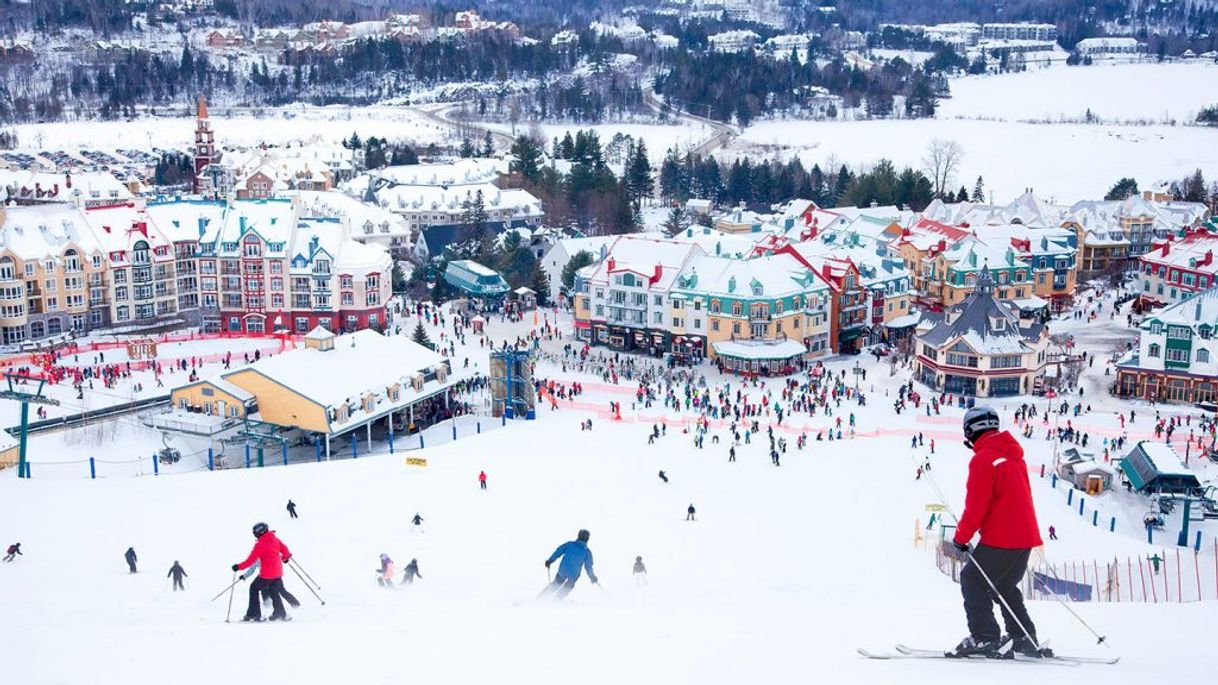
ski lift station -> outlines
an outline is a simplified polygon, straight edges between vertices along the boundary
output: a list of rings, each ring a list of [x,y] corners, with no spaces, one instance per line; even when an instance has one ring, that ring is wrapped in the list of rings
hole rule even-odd
[[[168,433],[207,438],[215,445],[229,443],[295,445],[317,444],[318,456],[330,457],[332,440],[349,433],[353,443],[365,436],[370,449],[374,427],[382,435],[396,431],[415,432],[444,416],[449,400],[449,390],[459,379],[451,375],[449,364],[441,355],[402,336],[386,336],[370,329],[339,336],[319,326],[305,337],[305,346],[263,359],[248,366],[182,385],[171,392],[172,409],[153,418],[152,426]]]
[[[1145,494],[1153,494],[1195,496],[1200,494],[1202,489],[1198,477],[1184,466],[1179,456],[1171,446],[1165,443],[1145,440],[1137,443],[1121,462],[1121,469],[1134,489]]]
[[[449,285],[471,297],[487,300],[493,300],[503,297],[509,290],[508,284],[499,273],[472,260],[456,260],[448,263],[444,275],[444,279]]]

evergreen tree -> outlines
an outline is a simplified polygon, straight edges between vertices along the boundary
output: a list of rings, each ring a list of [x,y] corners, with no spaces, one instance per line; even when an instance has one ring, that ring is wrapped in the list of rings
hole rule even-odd
[[[688,220],[683,205],[678,202],[674,202],[666,219],[663,226],[665,236],[670,238],[680,233],[686,229],[688,225]]]
[[[514,172],[518,172],[531,183],[535,183],[540,175],[542,153],[540,145],[532,138],[522,134],[516,138],[511,149],[511,153],[514,158],[509,168]]]
[[[978,176],[973,191],[971,198],[973,202],[980,203],[985,203],[985,194],[982,176]]]
[[[1138,185],[1135,179],[1131,178],[1121,178],[1108,192],[1103,199],[1110,201],[1120,201],[1139,193]]]
[[[960,189],[955,198],[955,202],[969,202],[969,195],[966,188],[961,185]]]
[[[644,142],[639,140],[625,168],[626,184],[631,196],[637,203],[646,197],[650,197],[654,191],[655,184],[652,175],[652,169]]]
[[[574,286],[574,279],[577,271],[596,262],[596,257],[590,252],[585,250],[581,250],[574,255],[563,268],[560,280],[564,289],[570,291]]]
[[[470,158],[475,156],[476,151],[472,143],[468,137],[463,137],[458,152],[459,157],[464,158]]]
[[[495,149],[492,134],[488,129],[485,133],[482,147],[479,153],[481,157],[493,157]]]
[[[538,263],[533,271],[532,280],[530,287],[536,292],[537,302],[539,306],[544,306],[549,304],[551,298],[549,278],[544,268]]]
[[[435,346],[430,339],[421,319],[416,324],[416,326],[411,336],[412,341],[431,350],[436,350]]]
[[[688,199],[688,187],[682,183],[682,161],[676,148],[676,146],[668,150],[661,165],[659,177],[660,191],[662,197],[669,200],[683,201]]]

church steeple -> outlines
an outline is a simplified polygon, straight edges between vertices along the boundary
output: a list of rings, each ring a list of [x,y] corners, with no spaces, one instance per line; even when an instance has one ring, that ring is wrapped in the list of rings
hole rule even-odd
[[[193,193],[203,193],[207,190],[208,182],[203,171],[215,160],[214,134],[211,128],[204,96],[200,96],[197,105],[197,117],[194,146],[194,177],[192,187]]]

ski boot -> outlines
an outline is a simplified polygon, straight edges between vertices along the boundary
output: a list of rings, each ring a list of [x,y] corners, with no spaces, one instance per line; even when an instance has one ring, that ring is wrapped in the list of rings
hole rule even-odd
[[[242,622],[261,622],[265,620],[260,616],[253,616],[247,615],[242,618]]]
[[[1037,658],[1050,658],[1054,656],[1052,650],[1046,647],[1038,647],[1036,642],[1026,636],[1014,638],[1008,636],[1004,638],[1004,643],[1009,641],[1011,644],[1011,651],[1015,654],[1022,656]]]
[[[960,658],[976,656],[996,657],[1000,655],[1000,649],[1003,643],[996,639],[990,639],[980,638],[970,635],[963,639],[956,647],[954,651],[947,653],[947,656]]]
[[[269,619],[271,621],[279,621],[286,622],[291,620],[291,617],[286,614],[272,614]]]

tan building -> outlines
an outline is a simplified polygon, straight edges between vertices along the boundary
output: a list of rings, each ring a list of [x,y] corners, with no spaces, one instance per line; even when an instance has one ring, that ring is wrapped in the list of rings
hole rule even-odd
[[[153,419],[156,426],[196,435],[217,436],[242,424],[269,424],[275,432],[301,431],[322,436],[329,457],[333,437],[363,429],[370,446],[373,428],[409,431],[430,422],[435,405],[424,415],[419,406],[435,398],[446,407],[449,390],[457,379],[451,376],[448,362],[440,355],[402,336],[386,336],[368,329],[339,337],[320,327],[306,335],[305,347],[268,357],[249,366],[175,388],[171,394],[172,410]]]

